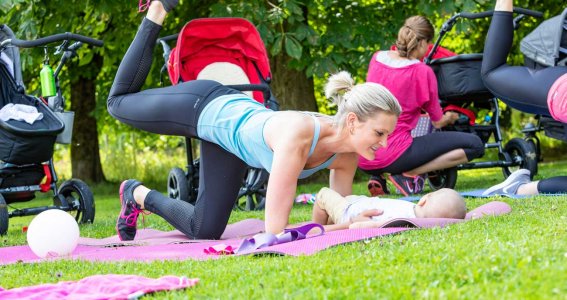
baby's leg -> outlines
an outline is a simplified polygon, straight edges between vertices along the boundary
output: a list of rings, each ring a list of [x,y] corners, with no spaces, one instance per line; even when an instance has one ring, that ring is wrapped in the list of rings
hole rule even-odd
[[[329,216],[325,210],[321,207],[321,202],[319,201],[315,201],[313,208],[312,217],[312,221],[319,224],[323,225],[327,225],[328,223]]]

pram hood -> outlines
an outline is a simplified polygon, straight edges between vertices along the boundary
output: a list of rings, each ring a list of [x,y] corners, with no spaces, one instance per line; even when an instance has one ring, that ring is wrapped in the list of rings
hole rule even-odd
[[[227,62],[239,66],[249,78],[251,84],[261,84],[272,79],[266,48],[258,32],[252,23],[245,19],[239,18],[204,18],[190,21],[183,28],[178,37],[176,46],[172,51],[168,64],[168,73],[172,83],[177,84],[180,80],[184,81],[195,80],[200,72],[208,65],[215,62]],[[254,92],[254,98],[263,103],[262,92]]]
[[[16,47],[8,47],[1,52],[0,57],[0,64],[4,64],[6,68],[10,74],[13,78],[15,82],[18,87],[24,88],[23,78],[21,70],[19,49]],[[7,39],[12,39],[16,37],[13,32],[6,24],[0,24],[0,43]]]
[[[520,42],[520,51],[527,57],[542,65],[549,66],[556,66],[560,58],[561,51],[563,56],[567,55],[567,7],[561,14],[543,22]]]

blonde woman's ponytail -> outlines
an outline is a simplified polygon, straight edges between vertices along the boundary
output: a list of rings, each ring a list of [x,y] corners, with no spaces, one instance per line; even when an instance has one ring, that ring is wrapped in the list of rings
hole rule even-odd
[[[399,116],[401,113],[401,107],[397,100],[391,92],[383,86],[376,83],[368,82],[355,85],[355,81],[348,72],[342,71],[333,75],[329,78],[325,88],[325,95],[337,105],[337,112],[335,116],[335,122],[341,130],[344,127],[345,117],[349,112],[355,113],[359,119],[363,122],[378,112],[385,112]]]
[[[355,84],[354,80],[351,76],[351,74],[346,71],[342,71],[335,74],[330,77],[325,87],[325,96],[329,99],[331,99],[333,103],[340,107],[344,103],[346,94],[351,91]]]

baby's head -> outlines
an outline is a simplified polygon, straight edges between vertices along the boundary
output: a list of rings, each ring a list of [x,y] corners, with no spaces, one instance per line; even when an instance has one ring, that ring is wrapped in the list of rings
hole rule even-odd
[[[415,208],[416,217],[421,218],[447,218],[464,219],[466,214],[466,205],[462,196],[453,189],[444,188],[427,194],[420,199]]]

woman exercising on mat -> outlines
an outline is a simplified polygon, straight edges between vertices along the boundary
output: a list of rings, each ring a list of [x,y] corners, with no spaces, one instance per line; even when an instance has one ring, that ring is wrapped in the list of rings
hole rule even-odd
[[[224,231],[236,199],[247,165],[266,169],[270,174],[266,198],[265,219],[267,232],[277,234],[286,228],[296,191],[297,179],[306,177],[321,169],[330,169],[330,187],[344,196],[350,195],[359,155],[373,160],[377,148],[386,146],[387,136],[393,131],[401,109],[395,97],[383,86],[373,83],[355,84],[349,73],[343,72],[331,76],[324,91],[338,106],[338,113],[333,117],[294,111],[272,111],[241,92],[209,80],[195,80],[168,87],[140,91],[152,64],[152,54],[162,23],[168,12],[177,5],[177,0],[152,1],[133,41],[122,60],[108,98],[108,111],[115,118],[134,127],[153,133],[194,137],[201,140],[199,190],[195,205],[179,200],[167,198],[157,191],[148,189],[136,180],[125,180],[120,187],[121,211],[115,227],[121,240],[131,240],[135,237],[137,216],[144,210],[156,213],[190,238],[199,239],[218,239]]]

